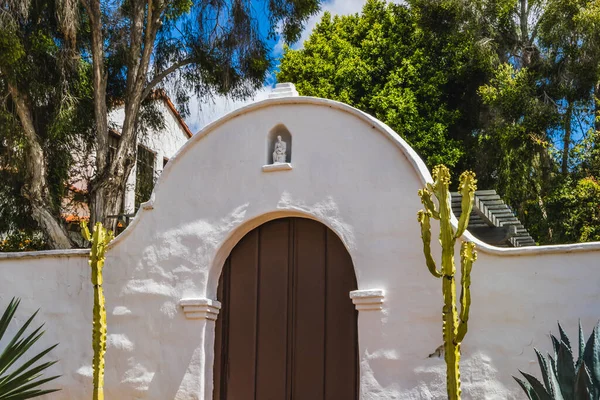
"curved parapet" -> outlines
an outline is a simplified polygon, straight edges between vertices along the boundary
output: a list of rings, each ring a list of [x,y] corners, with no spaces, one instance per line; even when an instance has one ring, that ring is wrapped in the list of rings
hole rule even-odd
[[[325,107],[351,115],[369,124],[371,128],[390,140],[401,152],[404,157],[408,160],[416,177],[424,184],[432,180],[430,172],[423,161],[410,145],[383,122],[359,110],[344,103],[326,99],[311,97],[291,97],[285,97],[265,100],[248,105],[232,112],[208,125],[200,131],[179,150],[165,169],[155,188],[155,192],[160,189],[161,183],[171,169],[177,168],[175,160],[181,158],[197,143],[201,142],[204,137],[219,129],[222,125],[241,116],[253,113],[262,109],[280,105],[309,105]],[[600,250],[600,242],[581,243],[515,248],[503,248],[492,246],[478,239],[466,232],[463,238],[477,243],[479,249],[490,254],[517,255],[526,255]],[[154,193],[152,199],[141,207],[139,211],[154,209]],[[280,128],[280,124],[272,126],[274,130]],[[127,235],[120,235],[119,241],[123,239]]]
[[[325,224],[339,237],[352,258],[359,289],[347,298],[359,308],[360,398],[445,399],[443,359],[435,355],[441,340],[441,305],[438,282],[431,280],[425,266],[416,211],[422,208],[416,191],[432,180],[429,171],[413,149],[384,123],[343,103],[308,97],[284,97],[262,101],[234,111],[195,134],[166,165],[149,202],[143,204],[133,222],[110,246],[104,272],[109,331],[105,388],[110,398],[172,399],[176,398],[211,399],[214,344],[214,320],[218,318],[217,285],[222,267],[231,250],[244,235],[269,220],[286,217],[310,218]],[[465,238],[477,242],[480,257],[473,268],[470,328],[463,344],[463,387],[466,398],[522,398],[511,376],[519,370],[534,370],[532,346],[548,346],[546,335],[558,319],[572,334],[580,317],[585,326],[592,326],[600,315],[600,278],[598,260],[600,243],[518,248],[497,248],[478,241],[466,231]],[[41,257],[0,255],[0,269],[22,283],[15,285],[0,284],[0,292],[26,296],[32,304],[42,292],[51,309],[70,310],[68,325],[48,326],[64,336],[89,334],[89,275],[83,258],[65,263],[57,259],[59,252]],[[86,374],[91,352],[84,339],[62,355],[68,362],[57,364],[65,386],[90,385]],[[44,275],[44,280],[35,279],[45,260],[53,260]],[[69,287],[48,286],[48,279],[67,280]],[[51,290],[69,290],[52,304]],[[50,279],[47,271],[57,271]]]

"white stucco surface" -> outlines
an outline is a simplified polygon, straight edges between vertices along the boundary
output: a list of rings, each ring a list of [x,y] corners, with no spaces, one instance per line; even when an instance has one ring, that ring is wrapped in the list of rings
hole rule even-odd
[[[327,225],[342,239],[353,259],[359,290],[378,290],[365,294],[383,300],[382,306],[359,311],[360,399],[445,399],[445,365],[443,359],[427,357],[441,344],[441,282],[430,275],[425,266],[416,214],[420,207],[417,191],[431,177],[416,154],[385,125],[346,105],[321,99],[297,97],[267,100],[238,110],[194,135],[165,168],[155,189],[153,200],[141,208],[131,226],[115,240],[108,253],[105,274],[109,335],[106,363],[106,399],[212,399],[212,376],[214,321],[204,318],[186,318],[182,305],[213,305],[207,314],[219,312],[213,301],[222,264],[237,241],[253,228],[270,219],[289,216],[312,218]],[[600,316],[600,243],[520,249],[497,249],[478,242],[479,256],[472,273],[472,305],[469,331],[463,343],[462,375],[464,399],[525,399],[512,377],[520,369],[538,374],[533,348],[550,349],[547,333],[560,321],[571,335],[575,335],[578,318],[589,332]],[[85,257],[49,255],[37,257],[0,256],[0,304],[6,304],[12,295],[24,297],[22,314],[41,306],[40,319],[48,321],[44,343],[63,343],[51,356],[62,359],[55,369],[63,374],[58,383],[64,390],[51,398],[74,399],[89,397],[91,353],[90,335],[91,289]],[[283,123],[294,139],[292,169],[264,172],[268,131]]]

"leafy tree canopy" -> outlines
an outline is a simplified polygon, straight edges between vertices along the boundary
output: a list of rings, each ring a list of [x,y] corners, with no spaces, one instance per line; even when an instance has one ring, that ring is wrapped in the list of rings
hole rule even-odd
[[[411,8],[378,0],[369,0],[360,15],[334,17],[326,13],[301,50],[285,49],[278,80],[294,82],[301,94],[329,98],[347,103],[372,114],[388,124],[414,147],[430,166],[442,163],[452,167],[464,164],[472,130],[477,126],[477,110],[480,106],[477,96],[477,90],[492,69],[488,59],[494,55],[470,38],[470,32],[459,29],[463,24],[464,10],[450,2],[414,2]]]
[[[101,221],[114,228],[117,219],[110,217],[120,213],[127,178],[135,162],[138,136],[149,126],[158,127],[161,122],[150,100],[157,89],[166,90],[179,106],[181,113],[186,115],[189,96],[204,98],[220,93],[235,98],[250,96],[263,82],[273,63],[270,50],[278,38],[291,42],[297,40],[307,19],[319,10],[320,0],[118,0],[0,0],[0,78],[1,110],[0,165],[2,173],[11,175],[3,182],[0,215],[13,215],[4,226],[0,226],[0,241],[15,230],[28,235],[39,229],[53,248],[70,248],[73,244],[60,217],[61,199],[64,195],[68,172],[73,163],[74,144],[80,144],[91,153],[95,172],[85,192],[90,205],[92,221]],[[122,107],[124,116],[119,143],[114,155],[109,157],[109,111],[116,106]]]
[[[452,166],[454,170],[472,169],[476,172],[482,189],[496,189],[511,206],[540,243],[591,240],[599,225],[594,216],[594,184],[600,176],[598,134],[600,126],[600,9],[598,0],[408,0],[406,5],[389,4],[382,0],[368,0],[361,14],[341,17],[326,14],[299,51],[286,48],[278,80],[294,82],[301,94],[330,98],[348,103],[383,120],[412,145],[430,168],[439,163]]]
[[[45,232],[36,219],[37,192],[51,215],[58,217],[62,200],[68,189],[68,179],[77,143],[84,147],[90,144],[92,135],[93,121],[88,117],[91,113],[91,66],[84,61],[73,58],[64,45],[64,37],[58,26],[56,16],[56,3],[52,1],[32,2],[28,7],[18,1],[13,4],[24,8],[8,13],[5,3],[0,14],[0,250],[23,250],[48,248]],[[32,169],[32,143],[28,140],[15,103],[14,93],[20,93],[29,111],[30,121],[36,132],[37,145],[43,150],[44,183],[38,187],[31,182],[36,173]]]

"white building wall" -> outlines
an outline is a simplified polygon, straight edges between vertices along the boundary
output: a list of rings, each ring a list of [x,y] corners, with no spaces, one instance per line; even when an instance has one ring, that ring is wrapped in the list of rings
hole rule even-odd
[[[44,360],[60,360],[48,370],[47,376],[62,375],[53,388],[61,387],[61,391],[46,398],[55,399],[82,399],[91,397],[91,362],[93,355],[91,344],[91,329],[93,298],[93,290],[90,278],[90,269],[87,264],[88,250],[72,250],[70,251],[53,251],[22,253],[0,253],[0,312],[3,312],[13,296],[19,297],[22,301],[7,334],[12,336],[19,328],[36,310],[41,309],[31,326],[36,328],[45,322],[45,333],[28,353],[31,356],[52,345],[59,343],[58,347],[51,351]],[[0,349],[7,343],[4,339]]]
[[[144,146],[155,154],[155,176],[158,177],[163,169],[163,158],[170,159],[185,143],[189,139],[186,133],[178,121],[174,113],[166,104],[164,100],[160,99],[157,102],[158,111],[164,116],[164,129],[157,130],[151,129],[145,134],[139,134],[138,139],[138,143]],[[127,180],[127,187],[124,200],[124,212],[127,214],[135,213],[135,195],[136,173],[136,166],[135,164]],[[109,116],[110,127],[120,132],[124,118],[124,108],[120,107],[112,111]]]
[[[242,235],[269,219],[288,216],[302,216],[323,222],[341,237],[353,260],[359,289],[384,290],[383,310],[359,311],[360,399],[446,399],[444,359],[427,357],[441,344],[441,282],[432,277],[425,266],[416,211],[421,208],[417,192],[431,176],[415,153],[383,124],[350,107],[331,101],[299,97],[264,101],[235,112],[198,133],[174,156],[158,182],[153,200],[142,207],[131,226],[113,242],[106,259],[105,278],[109,332],[106,371],[106,397],[112,399],[212,399],[212,376],[214,321],[201,317],[215,312],[216,287],[223,262]],[[479,258],[473,267],[470,329],[463,344],[462,375],[464,399],[525,399],[512,377],[521,369],[538,375],[533,347],[550,350],[548,334],[559,320],[574,339],[580,317],[587,335],[600,316],[600,243],[500,250],[478,242]],[[0,280],[0,304],[4,305],[14,295],[26,298],[24,312],[42,306],[40,319],[48,322],[43,344],[66,343],[51,354],[62,360],[54,369],[63,375],[57,383],[65,390],[49,398],[61,399],[84,398],[90,395],[91,333],[91,285],[84,257],[29,257],[0,254],[0,268],[5,279]],[[264,173],[269,130],[283,123],[293,137],[292,169]],[[198,304],[196,319],[188,319],[179,302],[187,298]]]

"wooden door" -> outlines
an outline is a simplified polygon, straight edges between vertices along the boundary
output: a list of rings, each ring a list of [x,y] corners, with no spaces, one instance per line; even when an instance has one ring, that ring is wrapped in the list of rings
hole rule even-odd
[[[223,304],[216,326],[214,381],[213,400],[358,400],[357,313],[349,297],[349,292],[357,287],[351,258],[339,238],[325,226],[315,221],[299,218],[285,218],[269,222],[248,233],[236,246],[225,263],[219,283],[218,298]]]

